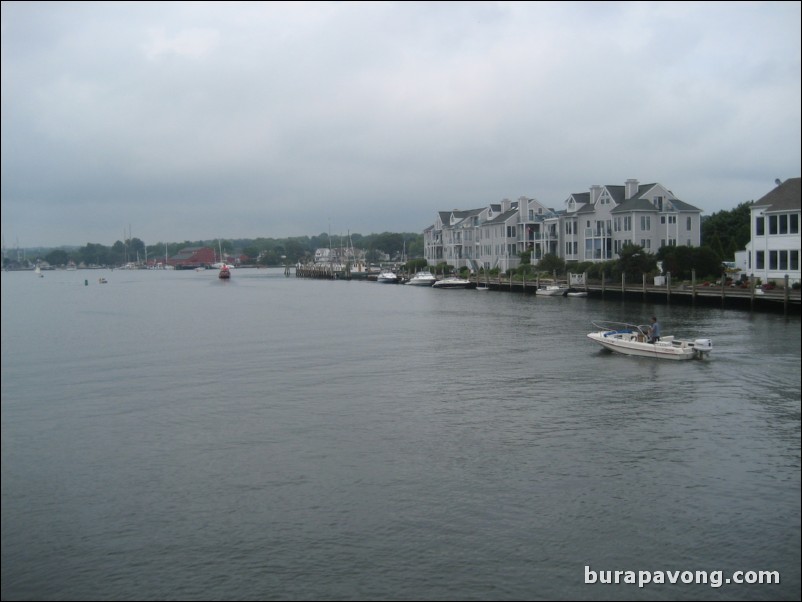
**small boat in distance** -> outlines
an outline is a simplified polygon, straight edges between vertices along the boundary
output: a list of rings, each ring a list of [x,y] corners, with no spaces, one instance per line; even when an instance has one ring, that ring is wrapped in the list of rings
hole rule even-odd
[[[592,324],[600,330],[589,333],[587,337],[608,350],[628,355],[676,360],[702,359],[712,351],[712,343],[711,339],[699,338],[692,340],[677,339],[673,336],[662,336],[655,342],[648,342],[648,326],[613,322],[600,322]]]
[[[432,273],[428,271],[423,270],[417,272],[407,283],[408,285],[419,286],[432,286],[436,281],[436,277]]]
[[[448,289],[464,289],[470,287],[473,283],[468,280],[454,276],[451,276],[437,281],[432,286],[433,288]]]
[[[218,239],[219,252],[220,256],[220,261],[213,264],[212,267],[215,268],[219,268],[219,272],[218,275],[219,279],[231,279],[231,269],[235,267],[227,263],[224,255],[222,249],[221,241]]]
[[[389,283],[394,284],[398,283],[398,277],[395,273],[387,269],[383,269],[380,273],[377,278],[377,283]]]
[[[536,289],[536,295],[543,296],[563,296],[568,292],[568,288],[561,285],[547,285]]]

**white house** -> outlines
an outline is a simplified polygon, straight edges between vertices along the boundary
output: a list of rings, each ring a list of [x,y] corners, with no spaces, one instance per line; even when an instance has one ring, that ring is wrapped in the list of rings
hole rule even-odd
[[[635,244],[655,253],[660,247],[682,245],[699,246],[701,235],[701,210],[677,198],[670,190],[657,183],[640,185],[637,180],[630,179],[623,185],[591,186],[589,193],[574,193],[565,202],[565,210],[556,212],[535,199],[522,197],[515,201],[505,200],[479,209],[439,212],[435,224],[424,230],[424,256],[430,264],[447,263],[458,268],[463,267],[507,270],[519,266],[521,252],[531,250],[531,260],[534,265],[546,254],[553,254],[569,262],[614,260],[627,242]]]
[[[800,220],[801,208],[800,177],[786,180],[753,204],[751,208],[751,236],[746,248],[746,258],[739,266],[749,274],[761,279],[765,283],[771,281],[782,282],[787,274],[791,283],[800,283],[800,266],[799,262],[800,250]]]
[[[679,199],[668,189],[659,183],[641,184],[635,179],[628,179],[624,185],[593,185],[588,193],[572,194],[565,202],[565,215],[561,217],[564,240],[563,257],[568,261],[604,261],[615,259],[626,243],[638,245],[653,253],[663,246],[699,246],[701,237],[701,210]]]

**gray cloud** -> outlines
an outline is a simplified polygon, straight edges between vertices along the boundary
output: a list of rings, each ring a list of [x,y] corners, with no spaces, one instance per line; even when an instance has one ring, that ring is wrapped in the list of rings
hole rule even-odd
[[[525,195],[558,208],[570,193],[585,191],[592,184],[621,184],[628,178],[660,182],[709,214],[764,195],[776,179],[800,175],[800,3],[656,3],[379,3],[202,3],[3,3],[2,8],[2,236],[25,245],[112,243],[129,224],[144,241],[315,234],[330,227],[336,232],[422,231],[440,209],[466,208]]]

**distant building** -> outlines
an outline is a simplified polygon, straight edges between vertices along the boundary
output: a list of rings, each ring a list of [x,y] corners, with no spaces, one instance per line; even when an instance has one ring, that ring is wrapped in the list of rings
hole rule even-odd
[[[507,270],[520,266],[520,254],[530,250],[532,263],[536,265],[545,254],[552,254],[569,262],[600,262],[617,258],[626,243],[638,245],[653,253],[663,246],[699,246],[701,237],[701,210],[677,198],[670,190],[657,183],[640,185],[637,180],[630,179],[623,185],[590,186],[590,192],[571,194],[564,202],[565,209],[557,211],[546,206],[536,199],[521,197],[516,201],[505,199],[499,203],[476,209],[439,212],[434,224],[424,231],[424,256],[430,264],[447,263],[458,268],[463,267]]]
[[[187,247],[182,249],[175,255],[167,259],[167,264],[179,269],[184,268],[191,268],[210,265],[218,261],[214,248],[208,247]]]
[[[765,283],[771,280],[781,282],[788,274],[790,283],[800,283],[800,220],[802,201],[800,177],[787,179],[752,205],[750,220],[751,236],[745,252],[745,260],[739,261],[736,255],[736,263],[749,274],[761,279]]]

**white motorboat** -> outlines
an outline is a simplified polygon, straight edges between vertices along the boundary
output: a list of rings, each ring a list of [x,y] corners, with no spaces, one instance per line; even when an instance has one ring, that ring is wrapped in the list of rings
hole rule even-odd
[[[382,270],[379,274],[377,278],[377,283],[391,283],[393,284],[398,283],[398,276],[393,272],[389,270]]]
[[[460,278],[455,276],[451,276],[437,281],[433,284],[433,288],[452,289],[465,289],[474,284],[466,279]]]
[[[553,296],[564,296],[567,292],[569,288],[559,285],[549,285],[547,286],[543,286],[536,289],[536,295]]]
[[[712,351],[712,339],[698,338],[693,340],[677,339],[672,335],[660,337],[657,342],[649,342],[647,332],[649,327],[644,325],[636,325],[612,322],[592,323],[599,330],[589,333],[587,337],[608,350],[628,355],[678,360],[685,360],[697,358],[703,358]]]
[[[436,282],[436,278],[431,272],[427,271],[418,271],[407,283],[408,285],[419,286],[432,286]]]

